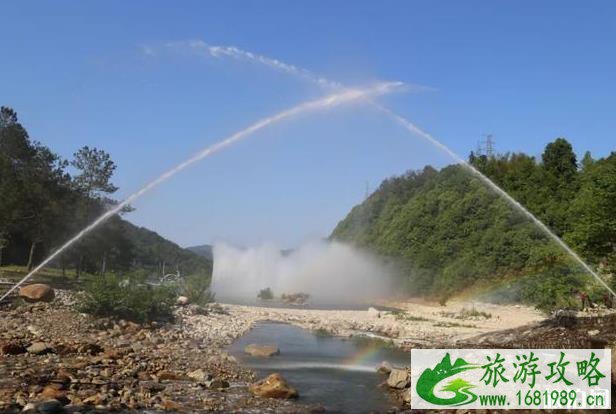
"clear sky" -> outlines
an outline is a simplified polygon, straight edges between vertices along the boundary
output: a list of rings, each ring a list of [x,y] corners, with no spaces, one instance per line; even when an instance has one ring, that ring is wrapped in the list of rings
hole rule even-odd
[[[230,45],[296,65],[347,85],[366,85],[378,80],[396,80],[429,87],[422,91],[387,96],[380,101],[420,125],[462,156],[467,154],[484,134],[493,133],[497,151],[524,151],[538,156],[547,142],[562,135],[570,140],[579,154],[588,149],[597,157],[616,149],[616,3],[611,1],[205,1],[18,1],[3,1],[0,10],[0,104],[14,107],[33,138],[41,141],[66,158],[84,144],[108,150],[118,165],[115,182],[121,188],[116,197],[121,198],[194,152],[264,117],[303,101],[323,95],[325,91],[310,83],[263,66],[226,58],[215,58],[167,44],[198,40],[214,45]],[[221,240],[246,246],[271,241],[290,248],[307,239],[327,236],[337,222],[385,177],[429,164],[441,166],[451,161],[417,137],[412,137],[367,106],[352,106],[326,113],[314,114],[268,129],[178,175],[136,203],[127,219],[155,230],[184,246]]]

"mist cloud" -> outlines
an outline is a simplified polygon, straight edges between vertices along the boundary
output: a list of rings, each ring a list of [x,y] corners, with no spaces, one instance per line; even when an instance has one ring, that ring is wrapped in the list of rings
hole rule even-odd
[[[214,245],[214,264],[212,288],[219,300],[250,302],[255,300],[259,290],[269,287],[275,294],[304,292],[310,294],[312,303],[359,303],[391,295],[391,273],[377,258],[340,242],[310,242],[293,251],[284,253],[274,244],[265,244],[254,248],[242,249],[223,244]]]

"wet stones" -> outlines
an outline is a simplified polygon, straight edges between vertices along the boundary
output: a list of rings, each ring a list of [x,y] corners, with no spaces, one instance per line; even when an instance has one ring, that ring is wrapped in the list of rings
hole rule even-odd
[[[270,357],[275,355],[279,355],[280,352],[278,346],[274,344],[265,345],[253,344],[249,344],[244,348],[244,352],[252,356],[257,357]]]
[[[250,392],[259,397],[289,399],[298,397],[298,392],[286,382],[284,378],[279,373],[275,373],[249,386]]]

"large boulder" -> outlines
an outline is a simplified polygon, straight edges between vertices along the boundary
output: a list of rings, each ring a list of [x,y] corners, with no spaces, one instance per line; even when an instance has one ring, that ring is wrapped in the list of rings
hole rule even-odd
[[[288,385],[282,376],[278,373],[274,373],[263,379],[249,386],[250,392],[257,396],[268,398],[274,398],[289,399],[298,397],[298,393],[295,389]]]
[[[392,368],[387,381],[387,385],[392,388],[399,389],[403,389],[410,385],[410,373],[407,369],[403,368]]]
[[[367,311],[369,316],[375,318],[380,318],[380,311],[377,309],[373,307],[369,307],[368,311]]]
[[[270,357],[274,355],[278,355],[280,352],[278,346],[274,344],[265,345],[253,344],[249,344],[244,348],[244,352],[252,356],[259,357]]]
[[[176,301],[176,304],[179,306],[187,306],[190,302],[188,297],[184,296],[179,296]]]
[[[33,284],[25,286],[20,288],[19,292],[19,296],[29,302],[39,302],[43,301],[48,302],[54,299],[54,290],[48,284]]]

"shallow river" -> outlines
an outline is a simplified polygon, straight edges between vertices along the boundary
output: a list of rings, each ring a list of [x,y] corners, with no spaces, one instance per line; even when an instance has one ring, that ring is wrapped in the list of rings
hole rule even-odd
[[[300,402],[323,405],[328,412],[339,412],[358,413],[375,411],[383,412],[392,406],[384,388],[380,388],[379,384],[385,381],[386,377],[376,373],[376,367],[383,361],[388,361],[396,366],[410,366],[410,354],[390,347],[380,341],[364,338],[351,339],[316,335],[307,330],[286,324],[271,322],[259,323],[250,331],[231,345],[230,350],[244,365],[255,370],[260,378],[274,372],[279,372],[300,394]],[[244,347],[250,343],[263,344],[277,344],[281,354],[270,358],[258,358],[249,356],[243,352]]]

